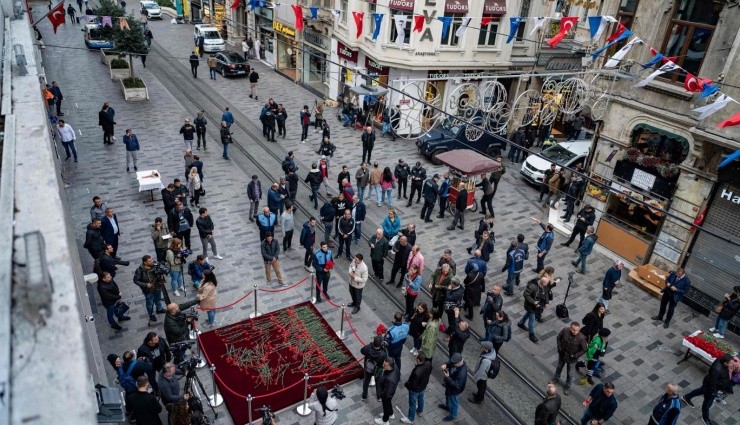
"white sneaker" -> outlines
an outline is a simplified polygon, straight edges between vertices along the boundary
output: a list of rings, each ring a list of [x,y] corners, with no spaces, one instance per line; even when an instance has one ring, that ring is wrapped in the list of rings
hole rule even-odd
[[[178,289],[178,290],[185,291],[184,287],[182,286],[181,285]]]
[[[413,348],[409,350],[409,353],[413,355],[414,355],[416,350],[417,349]]]
[[[708,332],[712,333],[716,331],[717,329],[713,327],[711,328],[710,329],[709,327]]]
[[[718,333],[713,333],[713,336],[718,339],[724,339],[725,337]]]
[[[180,292],[177,290],[174,291],[174,296],[179,297],[181,296]]]
[[[413,424],[414,422],[405,417],[401,419],[400,422],[406,424]]]
[[[381,418],[375,418],[374,422],[377,424],[384,425],[389,425],[389,422],[385,421],[382,420],[382,416]]]
[[[219,260],[223,260],[223,257],[219,255],[214,255],[213,259],[214,258]]]
[[[388,418],[391,419],[395,419],[395,413],[394,413]],[[384,413],[380,413],[377,417],[378,418],[382,418],[383,414]]]

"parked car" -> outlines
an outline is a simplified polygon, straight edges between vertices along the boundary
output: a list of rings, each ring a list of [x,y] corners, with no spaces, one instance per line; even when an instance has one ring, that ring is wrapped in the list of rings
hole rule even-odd
[[[156,2],[147,0],[140,1],[140,8],[141,6],[140,12],[145,15],[149,19],[162,19],[162,12],[160,6]]]
[[[225,77],[230,76],[245,76],[249,74],[251,68],[248,62],[241,54],[234,52],[223,52],[216,54],[217,64],[217,71]]]
[[[194,25],[194,44],[197,44],[198,38],[202,35],[204,38],[204,44],[203,49],[205,53],[221,52],[225,50],[225,42],[221,36],[217,28],[210,25],[202,24]]]
[[[115,47],[115,43],[111,40],[104,38],[102,28],[98,23],[89,23],[84,26],[82,30],[84,34],[84,41],[88,49],[111,49]]]
[[[538,185],[542,183],[544,177],[544,173],[553,162],[559,167],[573,168],[579,164],[583,164],[588,157],[592,142],[591,140],[576,140],[572,141],[567,141],[556,144],[535,155],[529,155],[522,165],[520,172],[521,176],[527,181],[533,184]]]
[[[471,133],[466,132],[466,124],[456,120],[446,120],[439,128],[430,130],[428,133],[418,138],[416,144],[421,154],[428,158],[436,165],[441,165],[436,156],[442,153],[459,149],[471,149],[489,156],[494,157],[506,149],[507,142],[506,138],[498,134],[493,135],[485,132],[476,140],[469,140],[469,136],[480,131],[473,128],[470,129]],[[474,116],[471,122],[479,127],[483,122],[482,116]]]

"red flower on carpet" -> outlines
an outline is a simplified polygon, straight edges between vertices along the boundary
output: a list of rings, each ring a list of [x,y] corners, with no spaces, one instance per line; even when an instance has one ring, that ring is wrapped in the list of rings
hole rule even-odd
[[[719,358],[725,355],[734,353],[733,347],[727,343],[716,339],[713,335],[702,332],[694,336],[686,336],[685,338],[688,342],[707,353],[714,358]]]

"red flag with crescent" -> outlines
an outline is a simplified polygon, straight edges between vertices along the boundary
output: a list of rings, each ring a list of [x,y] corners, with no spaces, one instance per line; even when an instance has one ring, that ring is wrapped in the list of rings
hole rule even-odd
[[[552,48],[559,44],[571,28],[575,25],[578,20],[578,16],[572,16],[570,17],[564,17],[561,19],[559,32],[553,37],[547,40],[546,39],[546,43]]]
[[[619,21],[618,28],[607,40],[607,44],[610,43],[615,40],[620,36],[626,31],[626,29],[625,25],[620,22]]]
[[[414,25],[413,32],[421,32],[423,31],[424,21],[424,16],[422,15],[415,15],[414,18]]]
[[[48,18],[51,23],[53,27],[54,33],[56,34],[58,26],[59,26],[65,23],[64,2],[62,1],[48,13]]]
[[[699,79],[694,75],[688,72],[685,79],[684,87],[687,92],[701,92],[702,88]]]
[[[356,38],[358,39],[362,36],[363,26],[364,12],[352,12],[353,18],[355,22],[357,30],[356,34]]]

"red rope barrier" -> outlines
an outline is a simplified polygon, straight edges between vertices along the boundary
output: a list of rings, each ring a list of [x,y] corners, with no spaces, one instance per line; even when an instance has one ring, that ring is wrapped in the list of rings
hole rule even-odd
[[[195,307],[199,310],[204,311],[209,311],[222,310],[231,307],[236,304],[240,302],[252,294],[252,290],[237,300],[234,302],[224,306],[212,308],[213,309],[204,309],[200,307]]]
[[[364,360],[364,357],[361,358],[349,364],[345,367],[341,369],[336,370],[327,374],[320,375],[310,376],[310,378],[321,378],[321,379],[340,373],[344,372],[352,367],[354,367],[356,362],[357,363],[358,363]]]
[[[282,292],[293,288],[301,284],[307,280],[308,276],[307,277],[296,283],[288,287],[277,289],[259,289],[259,291],[267,292],[269,293],[273,293]]]
[[[342,307],[332,302],[326,295],[323,291],[319,282],[317,278],[315,278],[315,284],[318,290],[324,297],[329,304],[337,308],[341,308]]]
[[[345,311],[344,313],[349,326],[352,332],[356,338],[361,344],[361,345],[365,346],[366,344],[360,337],[351,322],[349,314]]]

